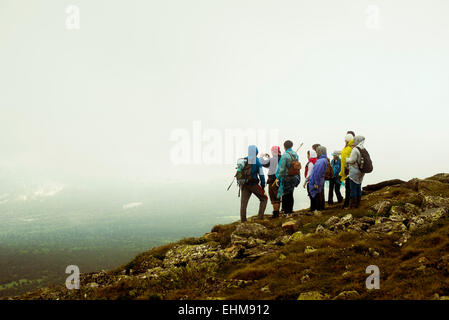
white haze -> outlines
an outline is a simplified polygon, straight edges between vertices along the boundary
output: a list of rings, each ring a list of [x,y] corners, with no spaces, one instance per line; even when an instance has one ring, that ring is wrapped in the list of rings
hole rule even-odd
[[[118,1],[0,0],[0,176],[16,183],[37,183],[51,181],[59,185],[81,184],[138,183],[166,185],[177,182],[189,183],[199,194],[206,184],[222,185],[224,191],[233,176],[234,165],[172,165],[169,152],[175,143],[169,140],[172,130],[183,128],[191,130],[193,121],[201,121],[203,127],[220,130],[240,128],[279,130],[279,145],[286,139],[306,143],[300,154],[304,162],[306,149],[317,142],[328,147],[329,152],[343,147],[343,138],[348,129],[364,135],[375,166],[375,172],[367,177],[366,183],[391,178],[423,177],[449,170],[448,128],[447,123],[449,96],[449,26],[447,1],[374,1],[380,8],[380,30],[370,30],[365,25],[365,10],[373,1],[208,1]],[[70,4],[80,7],[81,29],[70,31],[65,29],[66,7]]]

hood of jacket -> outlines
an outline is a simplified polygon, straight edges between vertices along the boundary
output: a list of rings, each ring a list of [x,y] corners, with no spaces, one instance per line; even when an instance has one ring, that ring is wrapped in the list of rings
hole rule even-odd
[[[365,137],[361,136],[356,136],[353,141],[353,142],[355,145],[355,146],[363,149],[364,147]]]
[[[326,147],[322,146],[318,146],[317,149],[317,154],[318,158],[321,158],[322,155],[325,155],[327,158],[327,151]]]
[[[256,161],[258,153],[258,148],[254,145],[250,145],[248,148],[248,162],[254,164],[256,163]]]

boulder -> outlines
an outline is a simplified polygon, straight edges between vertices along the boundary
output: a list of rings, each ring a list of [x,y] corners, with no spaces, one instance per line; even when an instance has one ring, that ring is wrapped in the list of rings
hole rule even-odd
[[[423,212],[420,216],[429,221],[433,222],[438,220],[443,217],[447,213],[447,209],[443,208],[431,208],[433,209],[428,209]]]
[[[217,240],[219,235],[218,232],[209,232],[211,233],[207,233],[203,236],[205,240],[210,241],[215,241]]]
[[[321,225],[318,225],[315,231],[315,233],[317,233],[325,235],[330,235],[333,233],[330,230],[326,229]]]
[[[243,246],[247,248],[252,248],[262,244],[265,244],[265,241],[260,239],[256,239],[252,237],[251,236],[247,238],[239,236],[233,233],[232,235],[231,233],[231,245],[239,245]]]
[[[402,247],[411,237],[411,236],[410,232],[404,232],[398,241],[397,241],[394,243],[400,247]]]
[[[269,287],[269,285],[265,285],[267,286],[262,287],[260,291],[267,294],[271,293],[271,291]]]
[[[295,221],[288,221],[282,224],[282,228],[287,232],[291,233],[296,232],[299,226],[297,222]]]
[[[279,249],[275,246],[267,245],[260,245],[258,246],[253,248],[247,249],[244,251],[243,256],[247,257],[248,259],[253,260],[268,254],[270,254],[275,252]]]
[[[298,241],[303,239],[304,237],[303,233],[300,231],[298,231],[294,233],[290,236],[289,240],[292,241]]]
[[[350,291],[344,291],[340,293],[335,297],[334,296],[333,300],[354,300],[359,298],[360,296],[358,292],[354,290]]]
[[[436,208],[440,207],[445,208],[449,208],[449,198],[445,198],[440,196],[424,196],[423,203],[423,207],[427,209],[430,208]]]
[[[297,300],[322,300],[329,299],[329,295],[320,293],[319,291],[308,291],[310,292],[305,292],[300,294]]]
[[[260,224],[256,223],[252,223],[244,222],[246,223],[241,223],[238,225],[233,233],[234,234],[241,237],[248,237],[252,236],[254,238],[259,238],[259,239],[264,237],[267,236],[268,232],[267,228],[264,226]]]
[[[352,215],[353,214],[348,214],[346,215],[342,218],[340,219],[339,224],[347,224],[351,222],[353,218]]]
[[[426,222],[424,218],[420,217],[415,217],[411,219],[408,226],[410,231],[414,231],[424,226]]]
[[[411,217],[419,215],[421,213],[421,209],[417,206],[411,203],[406,203],[403,208],[403,210],[407,218],[411,218]]]
[[[223,250],[222,251],[222,255],[227,258],[230,259],[234,259],[242,257],[245,250],[245,249],[243,246],[235,245],[229,247],[228,247]]]
[[[328,227],[332,227],[341,220],[340,219],[340,218],[336,216],[333,216],[329,218],[324,224]]]
[[[352,215],[353,214],[347,214],[338,221],[331,229],[331,230],[333,229],[336,231],[342,231],[347,229],[354,221]]]
[[[213,261],[217,261],[218,259],[217,249],[220,247],[215,247],[208,244],[201,244],[199,245],[179,245],[174,247],[167,252],[163,263],[164,267],[176,266],[180,266],[185,265],[191,262],[198,262],[200,263]]]
[[[376,214],[381,215],[386,215],[390,209],[391,205],[391,202],[387,200],[383,200],[378,202],[373,206],[371,208]]]
[[[314,252],[318,250],[316,249],[315,248],[311,246],[307,246],[304,252],[305,254],[309,254]]]
[[[402,222],[398,222],[389,220],[382,222],[374,225],[368,228],[367,232],[370,233],[374,233],[391,234],[397,232],[404,232],[408,229],[407,228]]]

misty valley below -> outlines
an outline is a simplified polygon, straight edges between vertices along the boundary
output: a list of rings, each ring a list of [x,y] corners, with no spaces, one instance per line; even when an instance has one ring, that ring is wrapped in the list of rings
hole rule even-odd
[[[2,222],[0,228],[0,296],[11,296],[45,286],[64,283],[68,276],[65,272],[67,265],[77,265],[83,273],[115,268],[129,261],[138,254],[151,248],[184,238],[199,236],[209,231],[214,225],[230,223],[239,219],[239,200],[236,185],[226,193],[226,183],[205,187],[199,186],[193,187],[189,184],[154,186],[144,186],[128,185],[101,187],[72,187],[32,188],[17,190],[11,193],[3,184],[0,194],[0,216]],[[297,199],[295,209],[305,208],[308,204],[305,192],[302,188],[295,192]],[[254,196],[250,201],[248,213],[253,216],[257,211],[258,201]],[[267,206],[266,214],[271,214],[271,207]]]

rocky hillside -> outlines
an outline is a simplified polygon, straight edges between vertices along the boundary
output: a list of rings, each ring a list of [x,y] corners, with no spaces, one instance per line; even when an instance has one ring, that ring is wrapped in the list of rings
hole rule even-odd
[[[67,290],[64,286],[41,289],[13,299],[445,299],[449,293],[449,174],[439,174],[426,179],[413,179],[409,181],[393,180],[365,187],[361,205],[358,209],[342,210],[339,205],[332,206],[315,215],[303,210],[281,219],[257,221],[254,216],[249,222],[214,226],[210,232],[199,238],[191,238],[153,249],[139,255],[129,263],[114,270],[81,275],[81,290]],[[368,265],[377,265],[380,270],[380,289],[367,290],[365,285],[366,275],[365,270]]]

